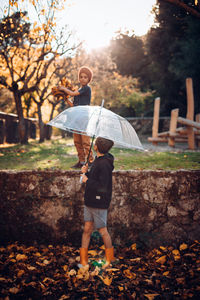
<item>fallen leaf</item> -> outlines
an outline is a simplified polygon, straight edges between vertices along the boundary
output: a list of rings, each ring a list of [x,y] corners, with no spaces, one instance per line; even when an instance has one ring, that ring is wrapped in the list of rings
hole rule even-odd
[[[181,250],[179,251],[186,250],[188,248],[187,244],[183,243],[184,244],[181,244],[179,248]]]
[[[24,270],[19,270],[17,274],[17,277],[21,277],[25,272]]]
[[[127,269],[123,271],[124,274],[127,278],[131,279],[135,279],[136,278],[136,274],[132,272],[128,269]]]
[[[9,289],[9,292],[13,294],[17,294],[19,291],[20,290],[16,287],[13,287]]]
[[[98,255],[97,251],[93,250],[89,250],[88,253],[89,254],[93,256],[97,256]]]
[[[135,243],[131,245],[131,248],[134,252],[137,248],[137,247],[136,243]]]
[[[156,296],[159,296],[159,294],[145,294],[143,295],[149,299],[149,300],[153,300]]]
[[[163,256],[162,256],[156,260],[157,263],[164,264],[166,261],[166,255],[165,255]]]
[[[169,275],[169,271],[167,271],[163,273],[164,276],[168,276]]]
[[[73,276],[76,275],[76,271],[73,269],[71,269],[68,274],[69,276]]]
[[[105,278],[101,276],[99,276],[104,283],[105,284],[108,286],[110,286],[112,282],[112,276],[110,279],[107,275]]]
[[[16,259],[17,261],[22,260],[26,260],[28,257],[26,255],[22,254],[17,254]]]
[[[166,247],[160,246],[160,248],[162,251],[166,251],[167,250]]]

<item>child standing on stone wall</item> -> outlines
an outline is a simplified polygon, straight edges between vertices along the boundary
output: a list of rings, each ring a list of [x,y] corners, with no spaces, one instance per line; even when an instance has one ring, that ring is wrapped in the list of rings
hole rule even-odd
[[[90,68],[84,66],[82,67],[81,67],[78,73],[78,77],[81,85],[81,87],[79,90],[73,91],[63,86],[59,86],[58,89],[63,92],[71,96],[74,96],[74,100],[72,106],[85,105],[90,105],[91,97],[91,89],[89,85],[88,86],[89,83],[92,79],[92,72]],[[72,168],[78,169],[82,167],[85,163],[87,159],[89,153],[89,164],[91,164],[93,160],[93,156],[92,151],[90,153],[90,137],[85,135],[75,133],[73,134],[74,144],[75,145],[78,155],[78,161],[74,166],[73,164]]]

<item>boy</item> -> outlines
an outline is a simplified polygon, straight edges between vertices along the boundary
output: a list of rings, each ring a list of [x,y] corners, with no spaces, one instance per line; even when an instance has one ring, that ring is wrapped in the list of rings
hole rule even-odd
[[[71,96],[74,96],[74,100],[72,105],[70,106],[86,105],[90,105],[91,97],[91,89],[88,85],[92,78],[92,72],[88,67],[82,66],[84,67],[81,67],[78,73],[78,77],[80,82],[81,87],[79,90],[73,91],[63,86],[59,86],[58,89],[63,92]],[[84,165],[87,160],[90,148],[90,137],[86,136],[75,133],[73,135],[74,140],[74,144],[76,148],[78,155],[79,160],[76,164],[71,167],[77,169],[78,169],[82,167]],[[89,158],[89,164],[91,164],[93,160],[93,155],[91,150]]]
[[[82,266],[87,265],[88,263],[88,248],[91,234],[94,228],[98,229],[98,230],[102,237],[105,247],[106,262],[103,268],[107,268],[114,259],[114,250],[111,239],[110,235],[107,229],[107,211],[109,207],[111,201],[112,191],[112,172],[114,168],[113,161],[114,163],[114,158],[109,152],[113,145],[113,141],[104,138],[98,137],[94,145],[94,149],[97,154],[89,172],[88,171],[88,166],[86,165],[82,167],[82,182],[86,183],[84,198],[84,229],[82,237],[82,242],[80,250],[80,262]]]

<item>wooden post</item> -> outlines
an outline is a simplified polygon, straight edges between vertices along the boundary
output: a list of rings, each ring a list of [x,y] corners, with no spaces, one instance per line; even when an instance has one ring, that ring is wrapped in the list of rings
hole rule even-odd
[[[200,123],[200,113],[196,115],[195,120],[197,123]],[[200,148],[200,140],[197,139],[197,147]]]
[[[194,120],[194,102],[193,87],[192,78],[187,78],[186,81],[187,100],[187,114],[186,118],[192,121]],[[188,136],[188,143],[189,149],[193,150],[195,149],[195,145],[194,130],[192,127],[188,126],[187,128]]]
[[[174,147],[175,145],[175,137],[174,137],[176,132],[177,126],[177,122],[179,111],[179,109],[173,109],[171,112],[170,127],[169,132],[170,136],[169,137],[168,144],[170,147]]]
[[[157,138],[158,136],[159,125],[159,121],[160,105],[160,99],[159,97],[155,99],[154,104],[154,114],[153,121],[152,132],[152,136],[153,138]],[[153,140],[152,144],[156,145],[159,143],[154,141]]]

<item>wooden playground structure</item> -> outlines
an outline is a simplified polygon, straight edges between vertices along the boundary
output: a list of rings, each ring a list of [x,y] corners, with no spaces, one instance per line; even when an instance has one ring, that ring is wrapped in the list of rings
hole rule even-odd
[[[179,110],[178,108],[171,110],[171,117],[170,122],[169,131],[159,132],[159,124],[160,102],[160,98],[156,98],[154,104],[154,113],[152,131],[152,136],[147,139],[154,144],[152,145],[158,145],[159,142],[163,142],[168,143],[169,147],[174,147],[176,143],[188,143],[188,149],[193,150],[200,147],[200,114],[196,114],[194,121],[194,102],[193,87],[192,78],[187,78],[186,81],[187,103],[187,113],[186,118],[179,117]],[[176,126],[179,122],[183,126],[181,127]]]

